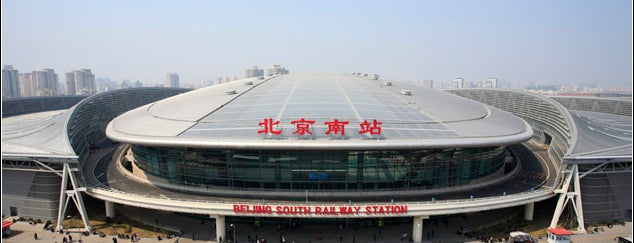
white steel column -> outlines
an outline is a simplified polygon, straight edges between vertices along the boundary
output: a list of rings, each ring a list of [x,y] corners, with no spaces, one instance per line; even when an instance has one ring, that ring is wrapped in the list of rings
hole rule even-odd
[[[524,218],[524,219],[528,221],[532,221],[533,220],[534,210],[534,202],[532,202],[525,205]]]
[[[414,216],[413,219],[413,231],[412,236],[413,242],[417,243],[421,243],[423,239],[423,219],[427,219],[430,217],[426,215],[422,215],[424,216]]]
[[[560,189],[556,189],[554,192],[560,194],[556,208],[552,219],[549,228],[553,228],[557,227],[558,220],[562,213],[566,205],[570,202],[572,206],[576,216],[578,225],[577,233],[586,233],[582,208],[581,192],[580,187],[578,168],[578,164],[571,164],[569,169],[564,171],[565,175],[565,179]],[[570,183],[573,183],[573,191],[569,192]]]
[[[225,216],[223,215],[212,215],[211,217],[215,219],[216,229],[216,241],[219,242],[226,242],[226,238],[225,233],[226,232],[225,225]]]
[[[578,232],[581,233],[585,234],[586,233],[583,212],[581,194],[580,179],[578,170],[578,166],[575,164],[573,171],[574,190],[576,193],[576,199],[574,203],[576,204],[575,211],[577,217],[578,227]]]
[[[105,200],[105,205],[106,217],[113,218],[115,217],[115,211],[114,202],[106,201]]]
[[[60,200],[59,204],[56,230],[63,229],[62,222],[64,218],[68,204],[71,200],[74,202],[82,218],[85,227],[84,230],[89,231],[92,229],[87,215],[81,194],[81,191],[85,191],[85,188],[79,188],[78,182],[76,178],[74,172],[80,170],[76,168],[71,169],[68,162],[64,162],[63,166],[62,181],[60,191]],[[72,189],[68,190],[67,186],[70,179]]]

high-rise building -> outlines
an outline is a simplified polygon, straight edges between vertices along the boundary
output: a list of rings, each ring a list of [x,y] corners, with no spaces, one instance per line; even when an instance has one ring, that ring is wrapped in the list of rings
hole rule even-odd
[[[66,78],[67,94],[72,95],[89,95],[96,94],[95,76],[90,69],[82,69],[80,70],[73,70],[72,72],[66,73]]]
[[[482,80],[482,88],[497,88],[497,78],[492,77],[488,77],[490,78],[486,78],[483,82]]]
[[[258,67],[257,66],[253,66],[253,67],[246,70],[246,78],[248,78],[259,77],[264,76],[264,70],[262,69],[258,69]]]
[[[287,74],[290,72],[285,68],[280,65],[276,64],[271,67],[267,69],[267,75]]]
[[[464,86],[464,79],[459,77],[452,79],[452,83],[451,87],[454,88],[463,88]]]
[[[37,87],[33,73],[20,73],[19,75],[20,91],[20,96],[23,97],[27,97],[36,96]]]
[[[176,73],[167,73],[165,77],[164,87],[173,87],[178,88],[179,86],[179,75]]]
[[[76,93],[75,78],[75,76],[74,72],[69,72],[65,74],[66,80],[66,94],[69,95],[75,95]]]
[[[54,96],[58,94],[58,76],[53,69],[44,69],[41,71],[32,71],[32,78],[34,79],[36,88],[34,94],[36,96]]]
[[[18,69],[13,69],[13,65],[4,65],[2,72],[2,98],[15,98],[20,97],[20,90],[18,74]]]

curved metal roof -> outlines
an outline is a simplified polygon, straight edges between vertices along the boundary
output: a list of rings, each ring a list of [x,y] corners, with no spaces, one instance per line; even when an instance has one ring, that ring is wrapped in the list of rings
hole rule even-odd
[[[54,155],[75,156],[75,153],[68,140],[65,123],[70,115],[70,110],[57,110],[16,116],[2,119],[2,154],[20,154],[43,155]]]
[[[532,130],[527,123],[510,113],[454,95],[405,83],[389,82],[342,74],[290,74],[270,77],[266,79],[248,79],[204,88],[158,101],[128,112],[114,119],[106,129],[107,136],[116,141],[153,146],[207,147],[243,149],[367,149],[412,148],[475,147],[520,143],[532,137]],[[345,134],[332,132],[327,134],[329,128],[327,123],[336,120],[349,122],[343,127]],[[366,120],[372,125],[374,120],[381,123],[376,126],[381,128],[380,134],[360,133]],[[303,118],[314,122],[303,136],[297,134],[298,128],[296,122]],[[281,132],[280,134],[258,133],[266,128]],[[263,125],[267,120],[277,124],[273,126]]]
[[[571,153],[566,157],[572,157],[579,158],[597,156],[616,156],[621,155],[628,156],[632,156],[632,117],[628,116],[587,111],[569,110],[577,125],[578,135],[577,145],[573,147]]]
[[[189,89],[148,87],[144,88],[121,89],[93,95],[81,101],[68,109],[48,111],[52,107],[62,107],[75,99],[66,99],[69,97],[37,97],[14,100],[13,106],[25,108],[18,112],[35,112],[28,114],[2,118],[2,156],[30,156],[53,157],[65,157],[80,158],[87,153],[87,150],[76,150],[80,143],[89,146],[87,142],[95,137],[103,136],[103,130],[108,121],[113,117],[135,107],[178,93],[189,91]],[[60,102],[65,104],[54,104],[47,106],[46,102]],[[27,103],[18,103],[23,100]]]

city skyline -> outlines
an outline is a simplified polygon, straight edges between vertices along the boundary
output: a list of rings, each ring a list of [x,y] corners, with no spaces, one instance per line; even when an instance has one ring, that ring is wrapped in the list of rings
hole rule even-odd
[[[2,1],[2,65],[12,65],[19,70],[38,70],[49,68],[63,72],[81,67],[90,67],[98,77],[116,80],[139,80],[148,85],[161,84],[167,72],[177,72],[182,83],[194,83],[243,73],[248,68],[256,65],[265,69],[278,62],[293,72],[353,72],[376,73],[387,79],[410,81],[432,80],[447,83],[457,77],[475,81],[495,77],[501,81],[520,83],[597,84],[605,88],[631,86],[632,74],[632,3],[627,1],[597,2],[590,1],[520,2],[487,1],[483,2],[401,2],[397,4],[376,2],[352,3],[326,2],[318,5],[292,2],[259,3],[247,2],[215,3],[192,1],[176,5],[166,1],[152,2],[151,6],[142,2],[86,2]]]

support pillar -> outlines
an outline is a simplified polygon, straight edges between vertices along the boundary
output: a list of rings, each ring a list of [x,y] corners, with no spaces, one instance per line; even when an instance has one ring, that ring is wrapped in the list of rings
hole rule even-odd
[[[62,179],[60,191],[60,198],[58,212],[57,223],[56,230],[63,229],[62,222],[64,218],[68,204],[72,201],[76,206],[80,214],[84,224],[84,230],[89,232],[92,228],[91,227],[81,194],[82,191],[86,191],[86,187],[80,187],[78,181],[75,176],[75,172],[79,172],[79,168],[71,168],[69,165],[70,162],[64,162],[63,166]],[[74,166],[77,166],[77,162],[73,161]],[[70,189],[67,188],[70,181]],[[41,163],[40,161],[34,160],[37,163]]]
[[[423,216],[414,216],[413,219],[413,227],[412,238],[414,243],[421,243],[423,239],[423,219],[427,219],[430,217],[426,215],[421,215]]]
[[[568,165],[569,168],[563,171],[565,174],[565,178],[560,189],[556,189],[554,192],[560,194],[559,199],[552,218],[551,223],[549,228],[555,228],[562,213],[565,206],[570,202],[576,216],[578,225],[577,233],[586,234],[582,205],[580,181],[581,177],[579,174],[577,164]],[[600,165],[585,173],[586,174],[602,166],[604,165]],[[569,191],[570,184],[573,184],[573,190]]]
[[[216,241],[219,242],[226,242],[226,238],[225,233],[226,232],[225,225],[225,216],[223,215],[212,215],[211,217],[215,219],[216,229]]]
[[[105,201],[105,207],[106,217],[113,218],[115,217],[115,210],[114,203],[109,201]]]
[[[533,220],[534,208],[534,202],[532,202],[525,205],[524,215],[524,219],[528,221],[532,221]]]

